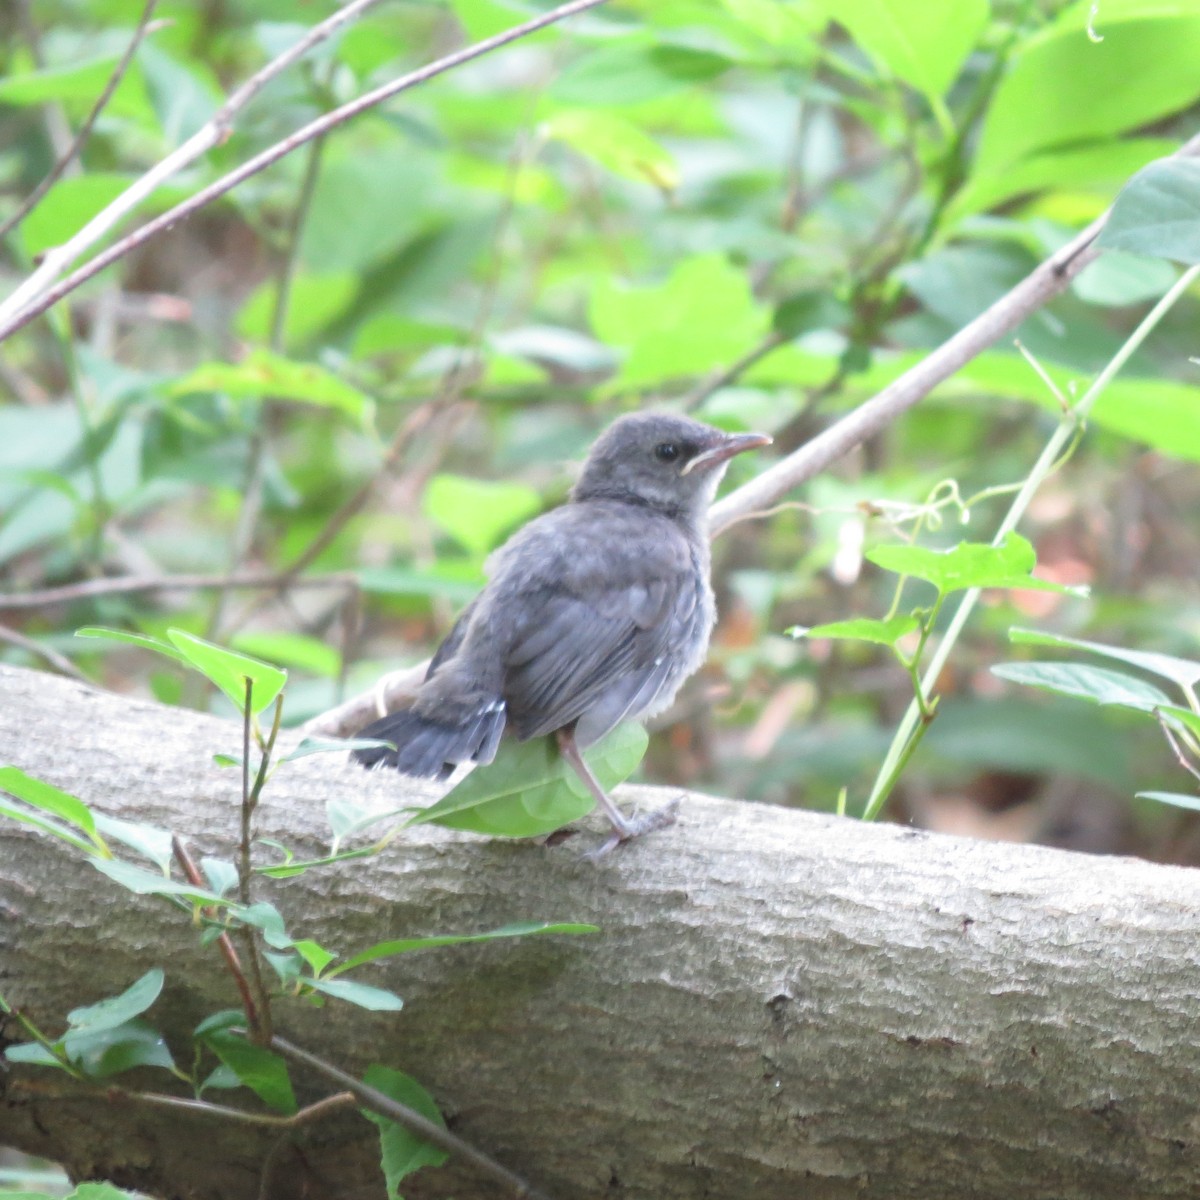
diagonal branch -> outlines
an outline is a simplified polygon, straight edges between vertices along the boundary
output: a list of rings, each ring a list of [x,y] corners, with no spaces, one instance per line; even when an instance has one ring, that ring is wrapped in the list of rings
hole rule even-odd
[[[125,237],[53,287],[49,285],[63,269],[166,178],[208,150],[227,134],[235,100],[244,105],[243,93],[254,83],[256,92],[267,80],[263,71],[235,94],[207,125],[179,149],[158,164],[64,245],[49,253],[43,265],[0,306],[0,343],[96,274],[158,234],[186,218],[293,151],[385,101],[454,68],[573,15],[602,4],[606,0],[572,0],[530,20],[446,56],[344,104],[303,127]],[[355,0],[316,28],[287,53],[297,58],[297,46],[309,44],[320,29],[326,38],[336,17],[344,24],[348,10],[364,8],[375,0]],[[281,68],[277,60],[269,66],[274,76]]]

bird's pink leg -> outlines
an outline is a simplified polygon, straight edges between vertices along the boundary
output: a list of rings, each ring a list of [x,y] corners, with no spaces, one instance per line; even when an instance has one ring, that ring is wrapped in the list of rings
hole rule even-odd
[[[576,743],[573,725],[556,732],[557,743],[563,757],[577,773],[610,821],[613,831],[608,840],[597,850],[585,856],[594,859],[603,856],[620,844],[645,833],[670,826],[675,822],[679,805],[678,799],[652,812],[636,818],[627,818],[608,795],[594,775],[584,759]]]

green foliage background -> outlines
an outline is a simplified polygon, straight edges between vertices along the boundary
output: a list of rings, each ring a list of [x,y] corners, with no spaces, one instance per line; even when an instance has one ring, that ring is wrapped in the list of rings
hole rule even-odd
[[[282,602],[194,591],[113,596],[0,614],[35,649],[1,642],[6,660],[41,666],[44,646],[111,687],[147,687],[165,701],[222,705],[135,649],[71,637],[84,624],[118,625],[156,636],[175,626],[290,667],[288,719],[315,714],[391,667],[423,658],[479,584],[485,554],[525,519],[564,498],[572,463],[618,411],[681,401],[707,421],[771,432],[784,454],[938,346],[1109,205],[1127,177],[1195,133],[1200,106],[1200,2],[1100,1],[1061,5],[1047,0],[635,0],[602,6],[407,93],[278,164],[125,260],[0,346],[0,571],[6,593],[104,575],[284,570],[316,545],[307,574],[353,573],[362,591],[292,589]],[[1092,584],[1091,600],[1000,597],[976,618],[897,813],[947,828],[964,795],[972,832],[1052,779],[1082,786],[1086,813],[1043,806],[1017,833],[1081,845],[1186,854],[1184,818],[1146,813],[1130,831],[1125,797],[1136,787],[1179,780],[1153,730],[1003,685],[988,673],[1014,623],[1194,656],[1197,483],[1196,294],[1182,302],[1097,405],[1084,443],[1043,494],[1025,531],[1055,579]],[[738,528],[716,546],[722,622],[710,661],[653,741],[646,776],[754,798],[824,807],[869,781],[909,690],[886,654],[793,642],[783,629],[888,609],[888,579],[859,561],[860,548],[895,538],[876,501],[921,504],[940,479],[955,478],[964,495],[1023,478],[1058,415],[1058,401],[1009,343],[982,355],[912,413],[794,498],[805,504]],[[213,114],[225,94],[334,7],[266,0],[161,2],[152,30],[89,139],[80,162],[4,240],[3,291]],[[262,91],[221,146],[156,193],[144,211],[160,211],[341,101],[539,11],[515,0],[456,0],[451,3],[384,3]],[[0,16],[0,221],[34,187],[95,100],[143,10],[137,0],[35,0]],[[1018,336],[1061,386],[1083,389],[1178,272],[1170,262],[1109,252]],[[923,532],[930,545],[991,538],[1002,497]],[[323,546],[333,515],[379,472],[395,429],[414,428],[363,507]],[[763,465],[736,461],[734,485]],[[1092,812],[1117,813],[1095,834]]]

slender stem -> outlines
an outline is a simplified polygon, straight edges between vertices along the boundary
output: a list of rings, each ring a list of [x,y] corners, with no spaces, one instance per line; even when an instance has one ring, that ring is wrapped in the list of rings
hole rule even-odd
[[[1074,436],[1097,398],[1182,295],[1200,275],[1200,264],[1188,269],[1156,304],[1117,352],[1074,407],[1064,414],[1002,521],[993,539],[993,545],[999,545],[1019,524],[1039,488],[1054,468],[1061,452]],[[907,709],[892,741],[864,810],[863,818],[869,820],[877,816],[886,800],[895,776],[894,769],[921,717],[919,706],[915,699]],[[965,592],[925,672],[923,686],[927,694],[932,691],[981,593],[980,589],[974,588]]]
[[[249,1029],[257,1036],[262,1026],[259,1010],[231,939],[226,931],[218,934],[217,943],[238,991]],[[184,875],[193,886],[204,887],[204,880],[179,837],[173,836],[171,845],[174,857]]]

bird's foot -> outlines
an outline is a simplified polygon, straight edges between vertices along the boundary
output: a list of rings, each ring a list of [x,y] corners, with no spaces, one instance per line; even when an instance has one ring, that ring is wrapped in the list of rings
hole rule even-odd
[[[613,820],[613,828],[608,839],[598,848],[581,855],[583,861],[597,862],[622,844],[644,834],[669,827],[676,822],[682,798],[677,797],[661,807],[650,812],[629,817],[621,816],[621,821],[619,825]]]

